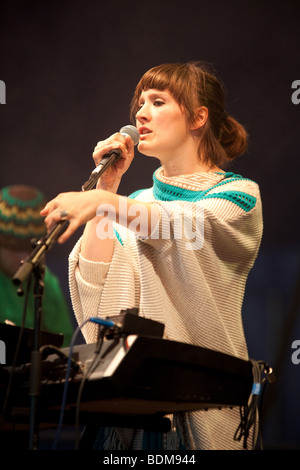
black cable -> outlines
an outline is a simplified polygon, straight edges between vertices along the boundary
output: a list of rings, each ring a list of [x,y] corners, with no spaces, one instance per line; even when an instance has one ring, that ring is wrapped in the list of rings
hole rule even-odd
[[[267,364],[262,361],[258,361],[250,360],[252,364],[253,381],[253,385],[251,393],[251,397],[248,401],[248,404],[240,408],[241,421],[234,435],[234,440],[240,441],[243,437],[243,448],[248,450],[248,440],[251,428],[253,427],[252,449],[256,449],[256,443],[259,442],[259,449],[262,450],[262,446],[260,426],[259,411],[261,404],[266,382],[266,379],[262,377],[263,372],[266,372],[270,382],[273,382],[272,371]],[[258,433],[256,433],[257,421],[259,425]],[[257,440],[255,439],[257,434]]]
[[[23,307],[22,319],[19,333],[16,348],[11,367],[9,379],[4,400],[3,405],[2,411],[0,417],[0,430],[1,432],[4,424],[4,419],[7,411],[8,403],[11,392],[12,385],[14,374],[15,376],[16,365],[20,350],[22,340],[25,326],[25,322],[28,303],[29,294],[31,283],[31,276],[29,276],[27,283],[27,287],[26,289]]]
[[[61,350],[61,349],[54,345],[50,344],[47,345],[45,345],[40,348],[41,358],[43,360],[47,359],[48,355],[56,354],[66,365],[70,359],[71,366],[76,373],[80,367],[78,363],[71,357],[71,358]]]
[[[98,365],[101,360],[100,353],[103,344],[104,334],[105,329],[100,326],[99,331],[98,341],[94,353],[94,357],[86,373],[82,378],[79,389],[77,397],[76,407],[75,428],[75,449],[78,450],[79,444],[79,424],[80,404],[84,386],[86,382],[89,378],[93,371]]]
[[[55,450],[59,440],[60,431],[62,426],[66,403],[69,380],[71,367],[73,359],[72,358],[73,347],[74,347],[76,339],[78,334],[86,323],[90,321],[90,319],[86,319],[82,324],[78,326],[73,334],[69,350],[68,362],[66,372],[62,401],[59,420],[56,432],[56,435],[53,443],[52,450]]]

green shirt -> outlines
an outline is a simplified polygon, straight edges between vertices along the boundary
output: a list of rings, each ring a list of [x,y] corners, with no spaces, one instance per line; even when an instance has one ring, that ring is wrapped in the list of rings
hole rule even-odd
[[[70,344],[74,328],[73,327],[68,306],[64,297],[58,278],[47,268],[46,269],[44,280],[44,291],[42,301],[42,313],[41,330],[56,333],[62,333],[64,337],[63,347],[71,345]],[[13,284],[12,280],[0,271],[0,324],[8,320],[18,326],[21,325],[23,313],[25,297],[25,291],[27,287],[27,282],[23,285],[24,295],[20,297],[17,293],[17,287]],[[28,297],[28,302],[26,311],[25,328],[34,328],[34,313],[33,278],[31,281],[31,290]]]

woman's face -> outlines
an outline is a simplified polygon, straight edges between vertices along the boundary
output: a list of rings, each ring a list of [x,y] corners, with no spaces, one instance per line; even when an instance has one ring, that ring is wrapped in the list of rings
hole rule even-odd
[[[136,124],[140,134],[140,139],[138,149],[140,152],[148,156],[153,156],[159,158],[162,163],[178,156],[185,156],[188,142],[191,137],[190,128],[184,111],[167,90],[161,91],[154,89],[149,89],[141,93],[139,101],[139,109],[136,115]]]

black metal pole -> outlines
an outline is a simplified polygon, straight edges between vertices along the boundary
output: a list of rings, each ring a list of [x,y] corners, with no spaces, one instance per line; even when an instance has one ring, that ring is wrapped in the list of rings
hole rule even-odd
[[[29,392],[30,402],[29,436],[29,450],[37,450],[39,442],[39,427],[38,410],[41,387],[41,363],[40,342],[42,311],[42,304],[44,289],[44,279],[45,267],[43,263],[38,263],[38,264],[33,271],[35,276],[34,295],[34,305],[35,309],[34,316],[34,345],[31,353],[30,372]]]
[[[29,415],[29,441],[28,445],[30,450],[37,450],[39,441],[39,429],[38,408],[41,389],[41,364],[40,343],[42,312],[42,306],[44,290],[45,258],[45,253],[56,241],[61,234],[65,231],[69,224],[68,220],[63,220],[56,224],[47,236],[37,241],[35,248],[29,256],[24,260],[12,279],[14,284],[20,287],[28,277],[33,275],[35,279],[34,290],[34,344],[31,353],[29,391],[30,406]]]

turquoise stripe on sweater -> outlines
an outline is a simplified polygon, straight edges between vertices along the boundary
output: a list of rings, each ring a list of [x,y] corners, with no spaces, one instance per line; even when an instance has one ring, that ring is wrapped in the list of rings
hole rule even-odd
[[[169,202],[179,200],[194,202],[210,198],[214,198],[225,199],[237,205],[246,212],[248,212],[256,205],[256,198],[242,191],[235,191],[225,190],[221,192],[208,194],[214,189],[232,182],[244,180],[249,182],[250,180],[239,175],[237,175],[231,172],[226,172],[223,180],[207,189],[202,191],[201,190],[195,191],[164,183],[156,178],[155,173],[153,176],[153,195],[156,200]],[[132,193],[129,197],[133,199],[137,198],[145,190],[143,189]]]

